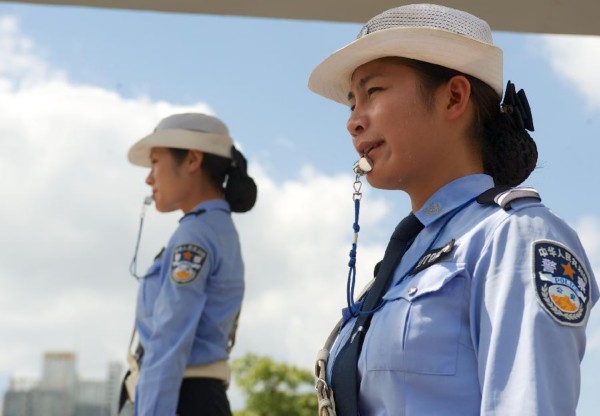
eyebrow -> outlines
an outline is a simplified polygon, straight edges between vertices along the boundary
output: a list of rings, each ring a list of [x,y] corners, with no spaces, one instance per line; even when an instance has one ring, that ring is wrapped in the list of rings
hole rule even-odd
[[[368,82],[375,78],[383,76],[383,74],[381,73],[371,73],[373,74],[369,74],[362,78],[359,82],[359,89],[363,89]],[[350,91],[347,96],[348,101],[352,100],[354,98],[354,94]]]

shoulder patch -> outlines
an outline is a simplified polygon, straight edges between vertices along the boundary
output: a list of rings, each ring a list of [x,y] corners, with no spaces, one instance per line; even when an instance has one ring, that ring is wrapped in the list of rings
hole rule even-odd
[[[173,282],[180,285],[186,284],[196,279],[200,273],[207,256],[207,252],[202,248],[193,244],[183,244],[176,247],[173,252],[173,256],[171,264],[171,268],[170,277]]]
[[[575,256],[571,250],[558,242],[547,240],[539,240],[532,243],[533,257],[533,280],[536,297],[541,306],[553,319],[561,324],[571,326],[581,326],[588,312],[590,302],[589,298],[591,287],[589,275],[585,269],[584,264]]]

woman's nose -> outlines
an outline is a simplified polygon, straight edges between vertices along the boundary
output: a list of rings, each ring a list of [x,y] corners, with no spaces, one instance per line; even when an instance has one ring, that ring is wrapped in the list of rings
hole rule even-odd
[[[152,170],[151,170],[146,178],[145,183],[148,185],[152,185],[154,181],[153,174]]]
[[[347,129],[352,136],[355,137],[361,133],[366,129],[367,125],[367,121],[364,112],[359,110],[355,107],[350,116],[347,122]]]

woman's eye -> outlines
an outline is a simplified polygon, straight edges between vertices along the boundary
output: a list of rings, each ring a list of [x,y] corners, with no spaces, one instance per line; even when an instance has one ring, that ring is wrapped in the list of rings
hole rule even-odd
[[[372,87],[367,90],[367,93],[369,96],[376,92],[381,91],[382,88],[380,87]]]

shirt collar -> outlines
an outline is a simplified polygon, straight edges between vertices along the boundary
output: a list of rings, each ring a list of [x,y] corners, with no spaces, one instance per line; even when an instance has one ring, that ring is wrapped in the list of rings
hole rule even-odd
[[[205,212],[211,211],[218,210],[230,213],[231,209],[229,204],[226,200],[222,199],[212,199],[203,202],[195,206],[193,210],[183,216],[180,221],[190,216],[190,215],[199,211],[207,211]]]
[[[445,185],[433,194],[426,202],[420,210],[415,213],[418,219],[426,226],[432,223],[439,218],[487,190],[495,186],[493,180],[489,175],[483,174],[474,174],[459,178]]]
[[[231,212],[230,205],[226,200],[222,199],[212,199],[203,202],[196,206],[194,210],[200,209],[204,209],[208,211],[215,210],[223,210],[227,212]]]

